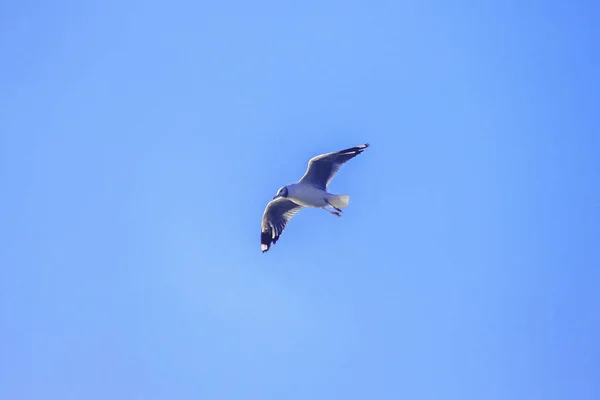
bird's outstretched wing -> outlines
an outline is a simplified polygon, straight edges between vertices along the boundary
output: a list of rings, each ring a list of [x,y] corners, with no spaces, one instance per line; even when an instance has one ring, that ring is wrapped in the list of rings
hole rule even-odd
[[[300,180],[299,183],[306,183],[326,191],[328,185],[343,164],[364,151],[370,145],[367,143],[361,145],[336,152],[320,155],[312,158],[309,162],[306,172]]]
[[[280,197],[268,203],[265,209],[262,220],[261,229],[261,249],[263,253],[269,250],[271,245],[276,243],[290,219],[299,211],[304,207],[284,198]]]

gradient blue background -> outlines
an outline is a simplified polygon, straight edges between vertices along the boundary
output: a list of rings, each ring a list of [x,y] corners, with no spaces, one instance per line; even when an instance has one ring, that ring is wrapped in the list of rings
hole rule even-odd
[[[113,2],[3,1],[0,8],[0,185],[0,399],[524,399],[600,399],[600,83],[599,6],[591,2],[446,2],[442,1],[301,3],[259,2]],[[265,206],[280,186],[300,178],[310,157],[370,141],[372,148],[343,167],[329,189],[351,195],[351,204],[340,220],[320,210],[304,210],[295,217],[272,252],[261,254],[259,242],[260,219]]]

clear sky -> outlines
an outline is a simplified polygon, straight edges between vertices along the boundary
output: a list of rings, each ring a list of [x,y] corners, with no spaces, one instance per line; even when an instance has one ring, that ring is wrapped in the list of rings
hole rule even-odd
[[[0,1],[0,399],[36,399],[266,399],[583,400],[600,398],[600,51],[599,5],[592,1],[499,1],[495,4],[463,1],[299,2],[97,1]],[[299,180],[310,157],[368,142],[373,146],[344,166],[329,188],[333,192],[352,196],[342,219],[318,210],[301,210],[269,253],[260,252],[260,223],[264,207],[280,186]]]

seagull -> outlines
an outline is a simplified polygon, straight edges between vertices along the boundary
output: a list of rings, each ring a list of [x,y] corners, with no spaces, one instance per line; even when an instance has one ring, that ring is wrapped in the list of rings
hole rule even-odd
[[[305,207],[320,208],[338,217],[342,216],[342,209],[349,205],[350,195],[338,195],[327,192],[328,185],[343,164],[363,152],[370,145],[368,143],[336,152],[319,155],[309,160],[306,172],[298,182],[281,187],[273,198],[267,205],[263,214],[261,228],[261,249],[263,253],[267,252],[272,244],[276,244],[278,240],[290,219]],[[329,205],[333,210],[327,209]]]

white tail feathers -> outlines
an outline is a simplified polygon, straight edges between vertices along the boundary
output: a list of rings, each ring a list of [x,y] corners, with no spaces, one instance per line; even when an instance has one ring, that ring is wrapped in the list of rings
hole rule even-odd
[[[335,207],[340,208],[344,208],[348,207],[350,199],[350,196],[346,195],[333,195],[329,200],[331,204]]]

